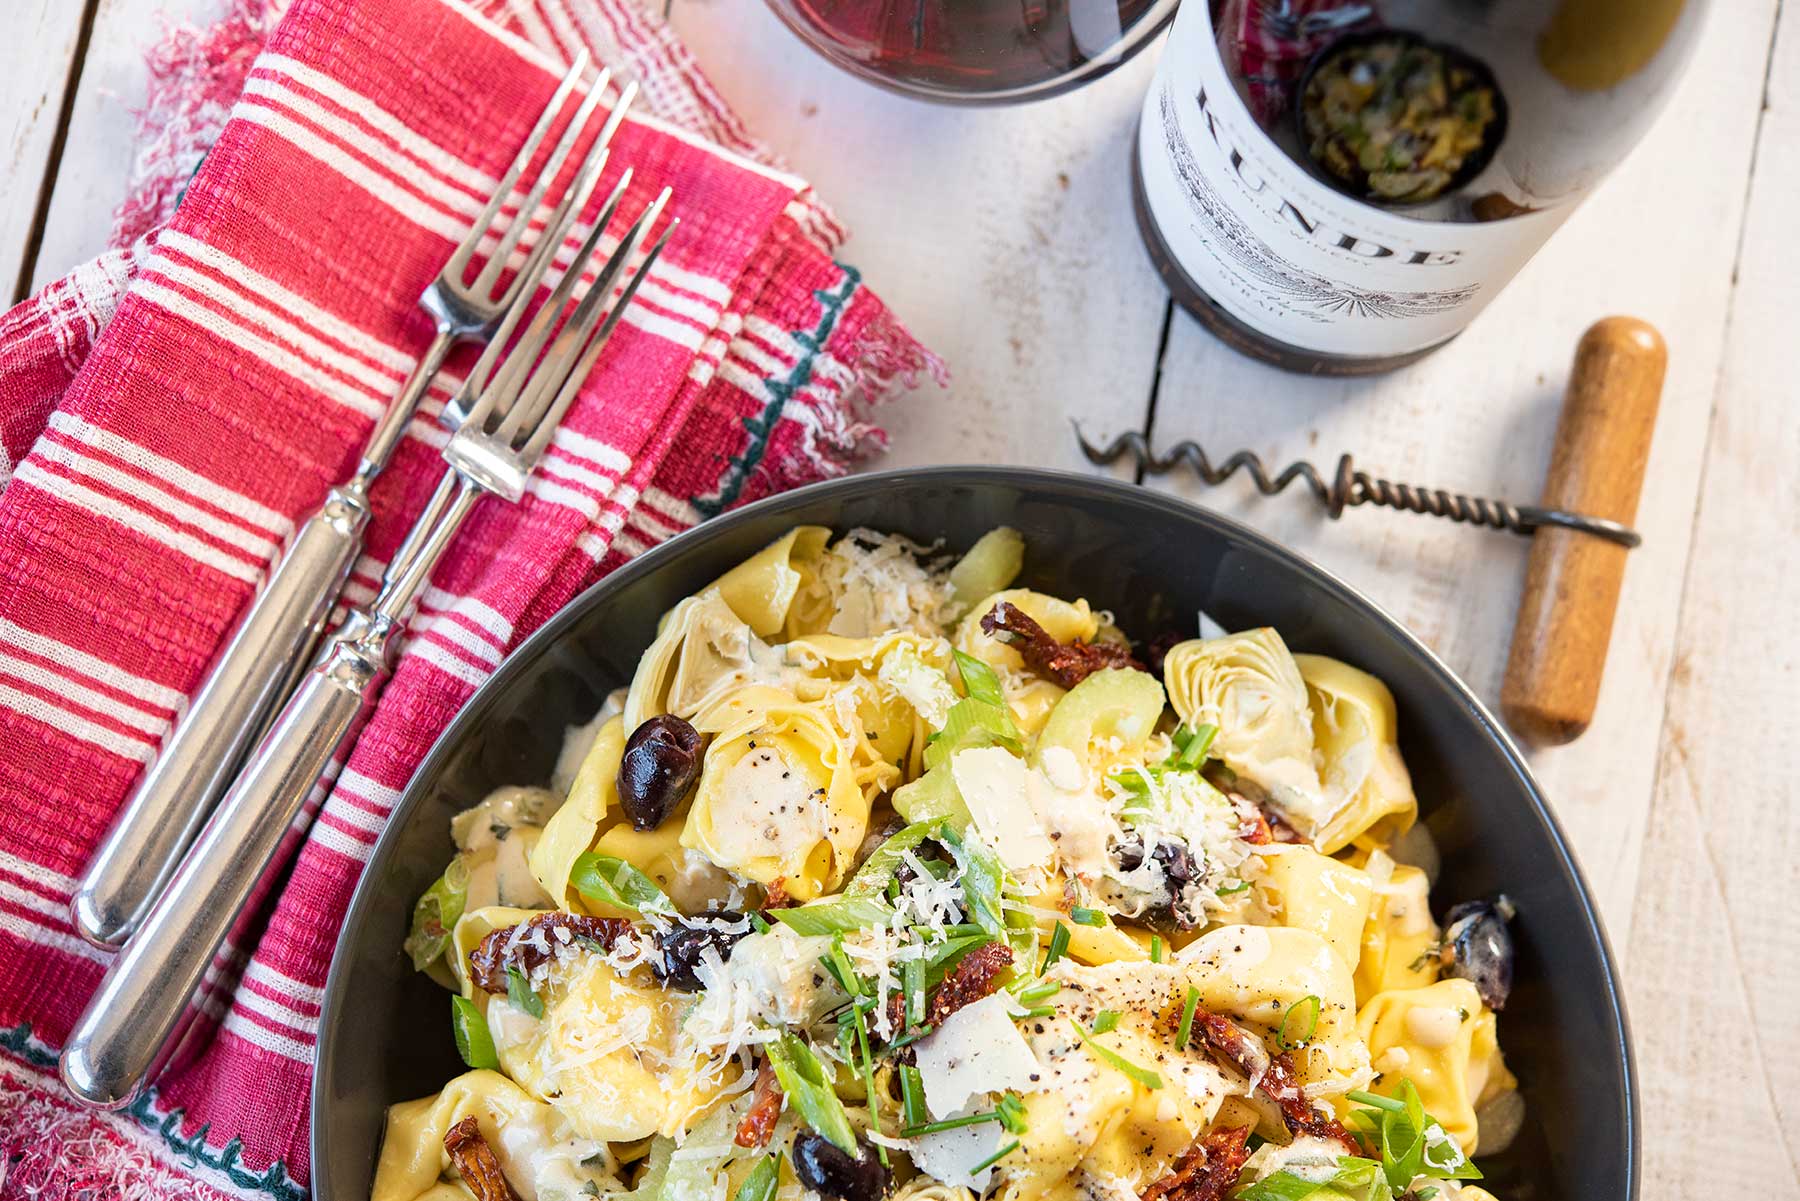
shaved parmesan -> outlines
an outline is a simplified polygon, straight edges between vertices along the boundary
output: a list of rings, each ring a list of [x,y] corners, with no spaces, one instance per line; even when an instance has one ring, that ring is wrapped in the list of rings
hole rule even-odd
[[[979,1193],[986,1191],[995,1169],[990,1165],[977,1172],[972,1171],[995,1155],[1007,1134],[999,1125],[991,1122],[930,1133],[910,1141],[909,1153],[916,1167],[928,1175],[952,1187],[967,1187]]]
[[[1032,1091],[1040,1070],[1038,1061],[1009,1014],[1005,994],[994,994],[950,1014],[933,1033],[917,1043],[917,1064],[924,1087],[926,1104],[934,1118],[941,1120],[962,1111],[974,1098],[1007,1090]]]
[[[959,751],[949,760],[953,778],[979,832],[1007,868],[1018,875],[1049,867],[1056,852],[1032,805],[1029,790],[1031,773],[1023,761],[1002,747],[983,747]]]

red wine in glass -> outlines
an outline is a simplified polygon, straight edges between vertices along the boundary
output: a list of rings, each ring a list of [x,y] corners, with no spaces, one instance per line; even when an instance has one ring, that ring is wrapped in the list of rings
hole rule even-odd
[[[948,102],[995,103],[1036,99],[1072,88],[1108,72],[1144,46],[1173,14],[1178,0],[767,0],[774,11],[805,40],[838,65],[872,82],[915,96]]]

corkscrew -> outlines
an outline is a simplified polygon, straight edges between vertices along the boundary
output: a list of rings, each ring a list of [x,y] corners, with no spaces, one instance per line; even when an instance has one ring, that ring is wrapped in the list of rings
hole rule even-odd
[[[1335,520],[1347,509],[1366,504],[1445,518],[1451,521],[1529,535],[1546,526],[1577,530],[1632,549],[1641,543],[1641,536],[1623,523],[1557,508],[1523,505],[1390,481],[1356,468],[1351,454],[1341,455],[1330,483],[1315,464],[1302,460],[1291,463],[1273,477],[1259,455],[1242,449],[1216,465],[1199,443],[1184,439],[1159,456],[1142,433],[1134,431],[1120,435],[1103,448],[1090,442],[1076,425],[1076,435],[1085,456],[1096,465],[1109,466],[1128,454],[1147,474],[1163,475],[1186,463],[1207,486],[1221,485],[1242,470],[1262,495],[1274,497],[1301,480]]]
[[[1219,485],[1242,471],[1263,495],[1274,496],[1300,481],[1335,519],[1350,507],[1370,505],[1441,517],[1455,522],[1534,535],[1500,699],[1508,724],[1526,740],[1541,745],[1565,743],[1583,733],[1594,715],[1629,550],[1642,541],[1632,526],[1647,465],[1667,361],[1667,350],[1656,329],[1632,317],[1608,317],[1588,328],[1576,347],[1540,505],[1528,506],[1387,481],[1361,470],[1346,453],[1329,479],[1312,463],[1298,460],[1273,475],[1256,454],[1243,450],[1216,464],[1196,442],[1184,441],[1157,455],[1142,434],[1129,433],[1100,448],[1075,431],[1088,460],[1104,466],[1129,455],[1148,473],[1161,475],[1185,464],[1207,485]]]

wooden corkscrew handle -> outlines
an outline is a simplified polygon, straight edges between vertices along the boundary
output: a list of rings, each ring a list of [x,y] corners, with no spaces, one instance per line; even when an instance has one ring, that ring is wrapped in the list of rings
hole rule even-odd
[[[1629,550],[1624,547],[1577,531],[1543,527],[1535,533],[1501,696],[1501,707],[1508,725],[1524,740],[1537,745],[1562,745],[1581,735],[1593,719]],[[1607,317],[1588,328],[1577,346],[1544,489],[1543,505],[1633,524],[1656,421],[1667,361],[1665,342],[1653,326],[1632,317]]]

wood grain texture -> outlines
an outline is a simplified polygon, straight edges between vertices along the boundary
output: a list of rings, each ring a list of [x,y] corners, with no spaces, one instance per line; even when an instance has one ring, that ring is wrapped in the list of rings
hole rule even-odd
[[[1501,694],[1502,713],[1517,737],[1536,745],[1563,745],[1585,732],[1595,713],[1629,549],[1583,532],[1545,527],[1534,535]],[[1574,356],[1541,501],[1542,506],[1631,525],[1636,515],[1667,367],[1666,343],[1656,329],[1635,318],[1609,316],[1584,332]]]
[[[9,304],[25,258],[62,111],[65,90],[68,85],[82,17],[82,5],[64,0],[13,0],[5,16],[6,37],[0,44],[0,288]]]
[[[42,245],[33,274],[33,291],[104,250],[111,229],[113,213],[125,197],[136,146],[136,110],[144,101],[148,76],[144,57],[171,25],[208,25],[224,13],[227,0],[100,0],[70,121],[61,165],[52,191]],[[43,1],[60,7],[58,0]]]
[[[1716,380],[1756,123],[1777,0],[1744,0],[1715,8],[1684,81],[1642,144],[1461,338],[1410,369],[1362,381],[1306,379],[1278,373],[1230,352],[1183,315],[1175,319],[1155,417],[1158,444],[1192,435],[1218,454],[1249,446],[1277,465],[1302,456],[1330,461],[1347,449],[1365,469],[1395,479],[1519,501],[1541,493],[1570,357],[1581,331],[1606,313],[1631,312],[1663,330],[1670,344],[1669,373],[1638,520],[1647,541],[1630,556],[1595,723],[1581,741],[1532,754],[1535,770],[1577,850],[1617,945],[1627,946],[1654,765],[1648,732],[1660,727],[1711,399]],[[1381,510],[1353,510],[1334,524],[1302,493],[1263,500],[1243,480],[1209,490],[1170,476],[1164,485],[1260,527],[1361,588],[1422,637],[1490,704],[1497,700],[1530,545],[1524,538]]]
[[[1074,94],[1029,105],[981,110],[941,106],[891,95],[834,68],[787,30],[761,3],[738,0],[673,0],[672,22],[728,101],[808,179],[853,233],[842,258],[855,265],[916,335],[944,359],[952,376],[947,390],[927,386],[881,416],[893,439],[881,467],[950,462],[1008,462],[1069,467],[1083,465],[1068,424],[1077,417],[1105,434],[1143,427],[1166,301],[1135,230],[1129,202],[1129,141],[1154,66],[1149,52]]]
[[[1791,3],[1782,14],[1738,264],[1739,277],[1705,439],[1707,460],[1683,597],[1626,978],[1643,1088],[1644,1128],[1654,1133],[1690,1125],[1698,1112],[1718,1139],[1648,1138],[1645,1143],[1646,1201],[1721,1195],[1800,1197],[1800,1030],[1792,1016],[1800,978],[1800,622],[1800,405],[1796,403],[1791,354],[1800,302],[1800,247],[1790,230],[1800,171],[1800,15]]]

